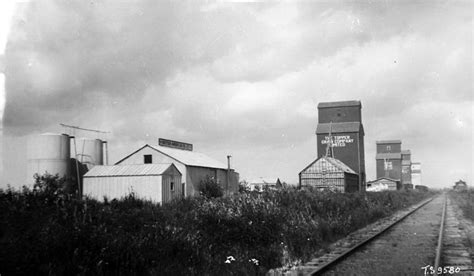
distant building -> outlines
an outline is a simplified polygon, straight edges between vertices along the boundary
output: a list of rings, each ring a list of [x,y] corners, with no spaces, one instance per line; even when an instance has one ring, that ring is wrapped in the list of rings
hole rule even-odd
[[[376,141],[376,175],[377,179],[384,177],[400,181],[402,180],[402,163],[401,140],[386,140],[384,141]]]
[[[260,178],[250,181],[247,186],[252,191],[257,190],[261,191],[262,190],[266,187],[270,189],[278,189],[282,187],[282,184],[279,178],[276,179],[272,178],[264,178],[260,177]]]
[[[181,182],[182,175],[175,165],[169,164],[145,164],[102,166],[95,166],[83,176],[83,194],[102,201],[105,197],[109,199],[119,199],[132,193],[138,198],[149,200],[158,203],[168,202],[173,199],[183,197]]]
[[[226,193],[233,193],[238,191],[239,175],[232,169],[220,162],[211,158],[203,153],[192,151],[192,147],[184,145],[181,147],[175,145],[180,142],[172,141],[169,146],[163,143],[163,146],[155,146],[145,145],[116,163],[116,165],[150,164],[169,163],[173,163],[182,174],[182,188],[185,196],[199,195],[199,184],[209,176],[215,179]]]
[[[336,158],[351,169],[358,176],[358,190],[365,190],[366,173],[365,172],[364,135],[364,130],[362,122],[361,105],[361,101],[342,101],[338,102],[322,102],[318,104],[318,123],[316,131],[317,139],[317,156],[320,157],[326,156],[327,143],[331,143],[333,152],[330,156]],[[329,138],[331,132],[332,139]]]
[[[383,177],[376,180],[368,182],[367,185],[367,191],[372,191],[397,190],[399,185],[399,181],[397,180],[384,177]]]
[[[409,150],[402,150],[401,154],[402,158],[402,176],[401,183],[404,184],[410,184],[412,183],[411,172],[411,151]]]
[[[465,181],[461,180],[457,181],[453,187],[454,190],[458,192],[462,192],[467,190],[467,183]]]
[[[412,162],[411,169],[411,173],[412,183],[414,186],[421,185],[422,185],[422,178],[421,163],[419,162]]]
[[[318,158],[299,173],[299,187],[304,187],[311,186],[321,190],[330,190],[342,192],[354,192],[359,191],[359,178],[356,172],[340,160],[330,157],[323,156]]]

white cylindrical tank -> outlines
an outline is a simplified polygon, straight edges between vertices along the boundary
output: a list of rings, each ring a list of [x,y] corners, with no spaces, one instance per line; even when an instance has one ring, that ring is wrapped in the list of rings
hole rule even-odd
[[[65,177],[69,176],[70,145],[69,136],[65,134],[46,133],[38,135],[32,135],[27,138],[27,184],[34,184],[34,174],[42,175],[46,173],[53,175],[57,174],[61,177]]]
[[[90,169],[96,165],[103,165],[103,144],[102,140],[98,139],[81,138],[76,140],[76,159],[83,164],[87,165],[88,169]]]

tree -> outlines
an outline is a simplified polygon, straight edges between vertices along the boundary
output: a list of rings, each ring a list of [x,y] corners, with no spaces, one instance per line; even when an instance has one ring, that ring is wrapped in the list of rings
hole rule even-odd
[[[223,190],[221,186],[216,182],[215,178],[210,176],[206,176],[206,178],[200,182],[198,189],[201,195],[207,198],[212,198],[219,197],[223,196]]]

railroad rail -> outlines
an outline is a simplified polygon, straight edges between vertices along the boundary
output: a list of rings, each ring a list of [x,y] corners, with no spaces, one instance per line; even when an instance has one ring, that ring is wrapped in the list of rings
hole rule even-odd
[[[267,273],[267,276],[274,276],[319,275],[331,267],[338,263],[358,249],[382,234],[392,227],[400,222],[413,213],[433,200],[433,197],[412,206],[407,209],[398,212],[390,217],[384,218],[366,227],[348,235],[347,237],[340,240],[333,245],[335,249],[302,265],[292,269],[284,271],[272,270]]]
[[[351,254],[355,251],[384,233],[389,229],[401,222],[410,215],[433,200],[433,198],[430,198],[416,205],[404,212],[395,217],[393,221],[383,225],[380,229],[375,229],[372,231],[370,231],[364,235],[361,235],[354,245],[351,246],[342,250],[338,250],[340,253],[325,255],[310,262],[306,264],[301,272],[296,275],[318,275],[322,273],[331,267],[338,263]],[[314,265],[314,268],[310,267]]]
[[[398,212],[392,217],[383,219],[351,234],[332,245],[330,252],[325,254],[297,267],[290,270],[275,270],[269,271],[268,276],[320,275],[328,271],[334,271],[335,265],[343,261],[350,255],[358,251],[365,245],[375,239],[379,242],[377,238],[430,202],[437,198],[435,204],[441,205],[438,203],[442,200],[441,220],[439,224],[439,230],[434,230],[433,237],[433,247],[427,247],[433,249],[431,257],[434,257],[432,264],[427,266],[421,275],[474,275],[474,269],[473,265],[469,240],[466,236],[466,233],[474,230],[474,224],[467,222],[456,209],[457,206],[451,203],[448,196],[444,193],[443,198],[433,197],[424,201],[403,211]],[[468,226],[464,223],[469,223]],[[467,229],[464,227],[471,227]]]
[[[463,218],[458,209],[456,213],[457,206],[451,203],[449,197],[446,196],[445,201],[436,254],[436,260],[434,270],[436,274],[461,276],[462,275],[474,275],[474,268],[470,251],[469,246],[474,246],[474,244],[469,245],[469,241],[466,233],[474,231],[474,226],[465,225],[469,222]]]
[[[438,232],[433,264],[426,266],[425,270],[420,273],[422,275],[456,275],[460,276],[469,275],[474,275],[474,269],[470,253],[469,244],[465,230],[461,224],[462,219],[459,214],[455,212],[456,206],[451,203],[448,196],[444,193],[440,224]],[[434,199],[430,198],[391,218],[391,221],[386,221],[374,227],[372,230],[370,226],[363,229],[358,234],[357,232],[334,245],[334,249],[330,252],[312,260],[292,271],[288,271],[279,275],[293,276],[294,275],[320,275],[333,268],[349,256],[359,250],[368,243],[376,239],[388,230],[401,222]]]

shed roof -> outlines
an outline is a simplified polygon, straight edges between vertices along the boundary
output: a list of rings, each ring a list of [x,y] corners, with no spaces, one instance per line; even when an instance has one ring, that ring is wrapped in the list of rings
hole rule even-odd
[[[407,154],[411,154],[411,151],[409,150],[402,150],[401,153],[405,155]]]
[[[185,165],[190,166],[203,167],[223,169],[227,169],[226,165],[202,153],[197,152],[193,151],[183,150],[172,148],[160,146],[151,146],[147,144],[146,145],[124,158],[117,162],[116,164],[120,163],[137,152],[141,150],[146,147],[148,147],[156,151],[166,155],[175,160]]]
[[[335,102],[321,102],[318,104],[318,108],[323,108],[338,107],[357,106],[361,106],[361,102],[359,101],[339,101]]]
[[[398,182],[399,181],[391,178],[385,177],[381,177],[377,179],[372,181],[368,181],[368,183],[376,183],[381,181],[382,180],[386,180],[394,182]]]
[[[122,176],[139,176],[162,175],[166,171],[173,166],[181,174],[177,168],[171,163],[162,163],[160,164],[145,164],[123,165],[95,166],[83,176],[86,178],[89,177],[99,177]]]
[[[330,164],[343,171],[344,172],[357,175],[358,174],[354,171],[348,166],[341,161],[337,159],[330,157],[322,156],[311,163],[305,168],[300,172],[300,174],[302,173],[312,166],[316,163],[319,162],[326,161]]]
[[[403,142],[400,140],[382,140],[380,141],[376,141],[376,144],[400,144]]]
[[[401,159],[401,153],[377,153],[376,155],[376,159]]]
[[[323,134],[328,133],[331,129],[331,133],[337,133],[354,132],[358,132],[360,131],[362,126],[360,122],[343,122],[339,123],[320,123],[317,125],[316,134]]]

